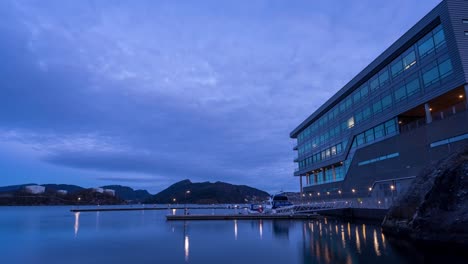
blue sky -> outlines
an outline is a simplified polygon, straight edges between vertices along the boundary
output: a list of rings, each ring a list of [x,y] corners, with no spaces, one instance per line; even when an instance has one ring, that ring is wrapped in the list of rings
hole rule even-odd
[[[298,177],[293,177],[294,165],[293,141],[288,133],[440,2],[435,0],[289,1],[272,0],[206,1],[9,1],[0,1],[0,124],[0,185],[27,183],[69,183],[88,187],[115,184],[147,189],[154,194],[175,182],[187,178],[193,181],[220,181],[249,185],[269,191],[299,191]]]

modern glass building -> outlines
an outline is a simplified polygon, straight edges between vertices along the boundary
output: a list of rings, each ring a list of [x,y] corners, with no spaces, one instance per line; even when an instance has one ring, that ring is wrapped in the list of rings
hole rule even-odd
[[[402,191],[419,172],[433,162],[447,156],[457,148],[468,144],[468,84],[468,0],[445,0],[424,17],[348,83],[291,132],[290,137],[298,140],[295,147],[297,167],[294,175],[299,177],[301,192],[313,198],[386,197]]]

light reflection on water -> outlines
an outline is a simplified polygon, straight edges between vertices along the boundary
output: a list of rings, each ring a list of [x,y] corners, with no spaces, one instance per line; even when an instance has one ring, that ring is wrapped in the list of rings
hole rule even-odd
[[[227,263],[350,263],[418,263],[425,258],[411,256],[416,250],[401,253],[381,232],[379,225],[347,222],[334,219],[297,221],[283,220],[185,221],[167,222],[164,216],[173,211],[144,211],[77,213],[69,213],[69,208],[65,207],[43,208],[18,208],[0,209],[0,253],[2,257],[2,263],[45,263],[49,264],[62,263],[94,263],[100,262],[111,263]],[[70,227],[74,228],[74,234],[70,235]],[[35,252],[34,256],[23,252]],[[212,208],[203,213],[212,213]],[[366,242],[368,233],[370,240]]]

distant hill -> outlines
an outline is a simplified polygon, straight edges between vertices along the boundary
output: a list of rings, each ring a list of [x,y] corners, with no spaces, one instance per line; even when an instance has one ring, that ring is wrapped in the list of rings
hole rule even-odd
[[[108,186],[103,186],[100,188],[110,189],[115,190],[116,194],[116,196],[123,200],[137,202],[143,202],[151,197],[151,195],[148,191],[144,190],[135,190],[129,187],[118,185],[106,185]]]
[[[166,189],[153,196],[146,201],[148,203],[174,203],[173,199],[176,199],[176,203],[192,203],[201,204],[224,203],[245,203],[258,202],[268,199],[269,194],[263,191],[244,185],[233,185],[228,183],[220,182],[211,183],[209,182],[193,183],[189,180],[183,180],[172,185]],[[190,193],[186,194],[189,189]]]
[[[34,183],[28,183],[30,184],[13,185],[0,187],[0,193],[8,193],[17,191],[25,187],[25,186],[32,185],[37,185]]]

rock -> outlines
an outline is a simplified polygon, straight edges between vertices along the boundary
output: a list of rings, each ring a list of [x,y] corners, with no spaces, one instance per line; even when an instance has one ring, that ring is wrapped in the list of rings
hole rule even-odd
[[[464,246],[468,246],[468,194],[467,196],[468,180],[463,176],[468,174],[468,148],[465,148],[440,161],[435,165],[424,170],[415,178],[408,192],[400,197],[390,209],[382,224],[382,229],[385,234],[401,237],[405,237],[418,241],[436,243],[451,243]]]

